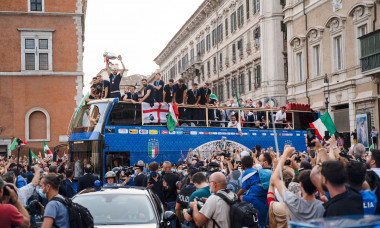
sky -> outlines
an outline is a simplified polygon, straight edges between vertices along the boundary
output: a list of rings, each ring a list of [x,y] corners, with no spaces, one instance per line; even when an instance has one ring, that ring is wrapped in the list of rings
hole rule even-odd
[[[138,74],[149,75],[160,67],[154,63],[153,59],[165,48],[168,43],[201,4],[204,0],[88,0],[85,27],[84,56],[84,92],[89,91],[89,83],[92,77],[96,75],[105,65],[103,57],[103,52],[112,52],[122,56],[124,64],[128,70],[128,75]]]

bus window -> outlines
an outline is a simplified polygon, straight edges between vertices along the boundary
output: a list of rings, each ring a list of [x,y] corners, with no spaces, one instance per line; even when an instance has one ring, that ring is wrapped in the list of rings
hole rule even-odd
[[[76,117],[75,117],[73,126],[72,133],[93,132],[101,132],[104,121],[105,120],[108,103],[94,103],[96,104],[86,105],[82,107],[82,108]]]
[[[117,152],[111,151],[113,152],[105,152],[105,164],[106,168],[105,172],[109,171],[116,167],[125,166],[130,166],[130,152]]]
[[[111,112],[108,120],[107,125],[128,126],[142,125],[142,120],[141,105],[126,103],[116,103],[113,108]]]

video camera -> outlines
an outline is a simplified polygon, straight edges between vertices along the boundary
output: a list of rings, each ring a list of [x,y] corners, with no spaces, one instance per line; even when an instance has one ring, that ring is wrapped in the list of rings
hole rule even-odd
[[[127,166],[123,166],[125,167],[121,167],[121,176],[130,176],[134,174],[134,170],[133,167]]]
[[[205,201],[198,197],[193,198],[197,200],[197,206],[198,210],[201,210],[201,207],[202,209],[204,205],[206,201]],[[187,213],[192,216],[193,211],[189,208],[188,210],[187,208]]]

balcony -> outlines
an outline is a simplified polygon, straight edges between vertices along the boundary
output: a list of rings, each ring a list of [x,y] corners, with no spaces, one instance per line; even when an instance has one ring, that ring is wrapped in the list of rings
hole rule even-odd
[[[368,75],[380,72],[380,30],[377,30],[377,31],[367,34],[359,38],[360,39],[361,51],[361,65],[362,71],[364,74],[368,73]]]

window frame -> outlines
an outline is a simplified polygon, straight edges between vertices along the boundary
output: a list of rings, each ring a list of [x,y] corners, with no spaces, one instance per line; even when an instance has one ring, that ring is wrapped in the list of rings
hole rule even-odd
[[[295,56],[296,57],[297,75],[298,81],[301,82],[303,81],[303,52],[301,51],[299,52],[297,52]]]
[[[41,0],[41,6],[42,4],[41,9],[41,11],[32,11],[31,8],[31,1],[33,0],[28,0],[28,12],[35,12],[37,13],[41,12],[45,12],[45,3],[44,5],[45,1],[46,0]]]
[[[24,72],[32,72],[39,71],[52,72],[53,70],[53,51],[52,32],[55,30],[41,31],[31,30],[27,30],[19,29],[20,32],[21,30],[21,71]],[[26,54],[34,54],[35,58],[34,64],[35,66],[34,70],[27,70],[26,67]],[[48,54],[48,69],[46,70],[40,70],[40,54]],[[39,41],[45,39],[49,40],[48,41],[48,49],[40,49],[39,46]],[[26,49],[26,44],[25,42],[29,39],[33,39],[34,41],[34,49]]]
[[[26,113],[25,118],[25,140],[28,142],[35,142],[50,141],[51,136],[50,133],[50,127],[51,123],[50,120],[50,116],[47,110],[43,108],[40,107],[36,107],[31,109]],[[30,116],[35,112],[41,112],[45,115],[46,121],[46,138],[42,139],[30,139]]]
[[[343,70],[344,68],[344,62],[343,43],[343,35],[341,34],[339,34],[333,37],[333,47],[334,65],[334,71],[332,72],[337,72]],[[339,37],[340,42],[338,46],[337,44],[338,39]],[[339,58],[340,55],[340,60]],[[339,51],[338,49],[339,47]],[[340,68],[339,66],[340,64]]]
[[[321,46],[319,43],[313,46],[312,47],[313,53],[314,73],[314,77],[318,77],[321,76],[322,69],[321,62]],[[318,46],[318,57],[317,59],[316,53],[316,49]]]

